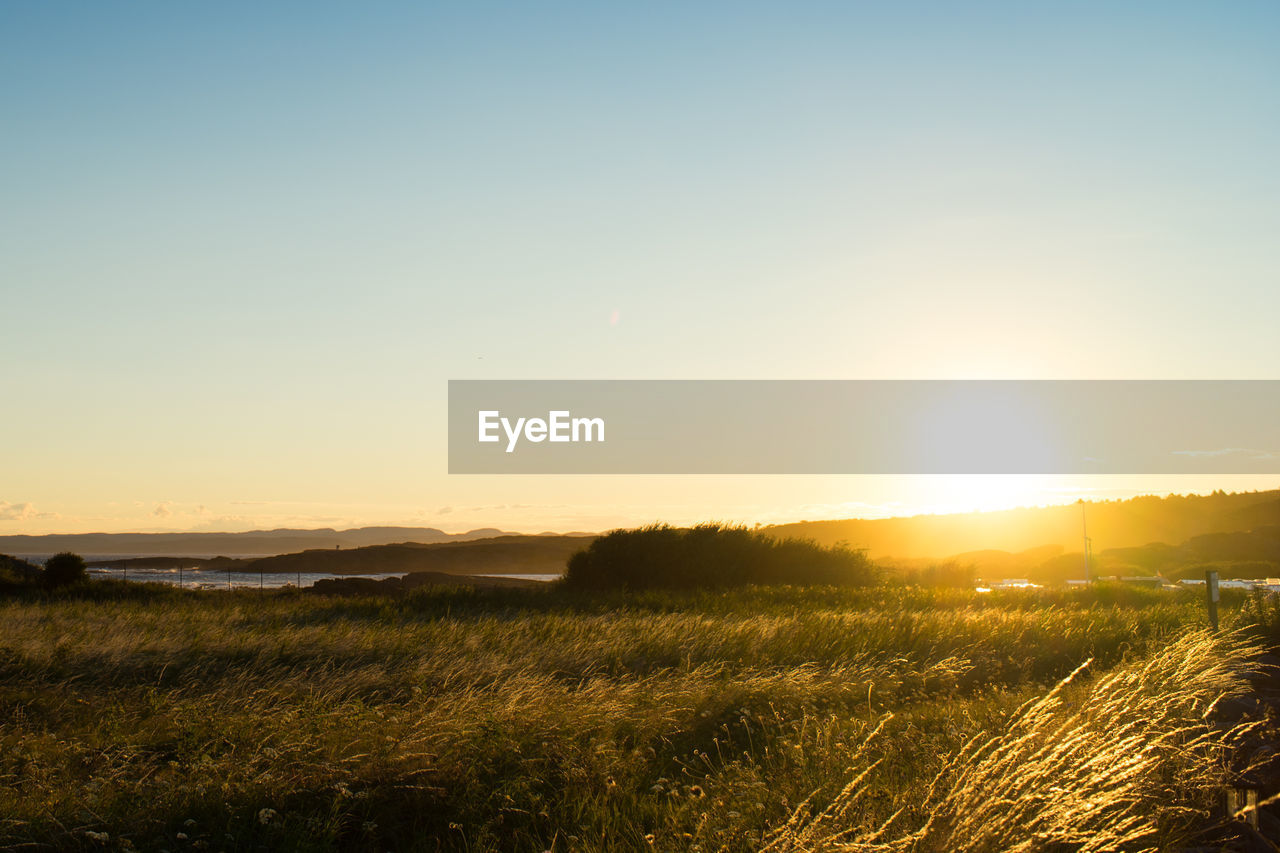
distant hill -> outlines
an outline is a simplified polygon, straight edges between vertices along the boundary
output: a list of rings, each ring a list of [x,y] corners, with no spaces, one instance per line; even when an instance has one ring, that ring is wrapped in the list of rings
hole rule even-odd
[[[1206,569],[1217,569],[1223,578],[1260,578],[1280,576],[1280,524],[1229,533],[1211,533],[1192,537],[1176,546],[1158,542],[1139,547],[1108,549],[1096,555],[1100,572],[1133,575],[1158,573],[1170,579],[1201,577]]]
[[[997,578],[1026,577],[1044,563],[1062,554],[1064,549],[1057,545],[1047,545],[1015,553],[993,549],[986,549],[951,555],[942,560],[935,558],[909,558],[903,559],[885,558],[878,561],[887,568],[904,570],[919,569],[941,562],[973,567],[976,577]]]
[[[1216,569],[1222,578],[1260,579],[1280,576],[1280,526],[1271,525],[1249,530],[1196,536],[1176,545],[1160,542],[1094,551],[1090,560],[1090,576],[1095,577],[1134,577],[1159,575],[1171,581],[1187,578],[1203,578],[1206,569]],[[1060,546],[1050,545],[1017,553],[995,550],[976,551],[953,555],[944,559],[917,558],[905,559],[884,558],[876,562],[891,574],[907,582],[925,582],[948,575],[980,578],[986,581],[1021,578],[1044,584],[1060,584],[1069,579],[1084,579],[1084,554],[1080,550],[1065,552]]]
[[[402,577],[376,579],[361,577],[346,577],[320,580],[306,590],[309,594],[330,595],[398,595],[423,587],[434,586],[457,586],[487,589],[535,589],[546,585],[537,581],[509,578],[493,578],[432,572],[415,572]]]
[[[87,568],[94,569],[100,568],[165,570],[182,568],[187,569],[199,569],[229,571],[246,571],[256,558],[235,558],[223,557],[203,558],[180,556],[151,556],[147,557],[120,557],[90,560],[86,562]]]
[[[768,536],[812,539],[824,545],[846,542],[882,562],[892,562],[905,571],[922,571],[932,561],[950,561],[973,568],[980,577],[1077,577],[1083,566],[1081,521],[1084,514],[1099,572],[1140,574],[1197,571],[1204,563],[1224,563],[1224,570],[1275,575],[1280,562],[1269,528],[1280,529],[1280,490],[1139,498],[983,513],[803,522],[761,528]],[[345,530],[278,529],[240,533],[80,534],[0,537],[0,552],[41,556],[66,550],[96,557],[123,555],[189,558],[219,556],[243,559],[220,561],[218,567],[236,571],[365,573],[433,571],[458,574],[562,572],[567,558],[596,538],[594,534],[511,534],[488,528],[452,535],[434,528],[370,527]],[[100,564],[118,565],[118,560],[108,559]]]
[[[357,574],[433,572],[460,575],[504,573],[562,573],[569,557],[589,544],[595,536],[531,536],[510,535],[479,540],[430,544],[408,543],[369,546],[355,549],[310,550],[247,561],[239,568],[244,571],[275,573],[313,572],[339,575]]]
[[[0,588],[11,586],[28,582],[39,577],[41,571],[39,567],[27,562],[27,561],[0,553]]]
[[[478,529],[458,534],[449,534],[434,528],[400,527],[364,527],[345,530],[323,529],[289,529],[259,530],[237,533],[103,533],[0,536],[0,552],[31,555],[45,555],[66,551],[87,555],[188,556],[216,556],[274,555],[311,549],[353,548],[402,542],[437,543],[473,540],[505,535],[504,531],[491,528]]]
[[[824,545],[843,541],[854,547],[865,548],[872,558],[926,558],[941,559],[974,551],[995,550],[1015,553],[1050,545],[1079,552],[1082,548],[1082,510],[1085,515],[1094,553],[1113,548],[1137,547],[1156,542],[1182,543],[1193,537],[1219,533],[1231,533],[1280,524],[1280,491],[1158,497],[1146,496],[1126,500],[1019,509],[997,512],[918,516],[868,520],[858,519],[804,522],[763,528],[771,536],[811,538]]]
[[[551,574],[563,572],[569,556],[586,547],[595,535],[511,535],[483,539],[433,543],[399,543],[344,549],[313,549],[258,558],[204,558],[171,556],[97,559],[88,563],[89,568],[165,569],[196,568],[235,572],[357,574],[436,572],[457,575],[505,573]]]

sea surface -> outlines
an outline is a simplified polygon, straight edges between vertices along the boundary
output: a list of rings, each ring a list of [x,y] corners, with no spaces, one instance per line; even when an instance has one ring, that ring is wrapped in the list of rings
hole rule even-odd
[[[309,572],[295,573],[263,573],[240,571],[229,571],[196,568],[174,569],[131,568],[127,569],[107,568],[88,569],[90,578],[116,578],[136,582],[163,583],[196,589],[222,589],[308,587],[314,585],[318,580],[341,577],[363,577],[381,580],[392,577],[403,577],[404,573],[355,574],[341,575]]]
[[[115,578],[138,582],[165,583],[195,589],[220,589],[309,587],[323,579],[362,577],[378,580],[394,577],[404,577],[404,573],[342,574],[308,572],[296,573],[260,573],[249,571],[231,571],[195,568],[167,569],[132,568],[128,569],[106,568],[88,569],[90,578]],[[483,577],[512,578],[549,582],[561,578],[560,574],[494,573]]]
[[[481,577],[502,578],[509,578],[542,582],[553,582],[561,579],[565,576],[559,573],[489,573],[477,576]]]
[[[132,567],[127,569],[113,568],[92,568],[88,570],[90,578],[114,578],[142,582],[164,583],[198,589],[279,588],[290,587],[308,587],[323,579],[360,577],[378,580],[394,577],[404,577],[405,573],[340,574],[312,572],[292,573],[259,573],[251,571],[231,571],[193,567],[165,569]],[[548,573],[492,572],[477,576],[551,582],[562,578],[562,573]],[[145,554],[113,555],[85,554],[84,558],[90,562],[127,559],[137,557],[162,556]],[[50,554],[17,555],[36,564],[43,564]],[[240,560],[271,555],[236,555]],[[209,558],[217,555],[186,555],[190,557]]]

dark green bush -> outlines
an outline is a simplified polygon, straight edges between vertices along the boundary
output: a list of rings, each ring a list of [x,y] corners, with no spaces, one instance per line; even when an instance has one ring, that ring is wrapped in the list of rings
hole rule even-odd
[[[660,524],[629,530],[616,530],[598,538],[569,560],[565,582],[568,587],[587,589],[717,588],[755,584],[872,585],[877,579],[877,570],[863,552],[843,545],[824,547],[805,539],[778,539],[741,527],[710,523],[686,529]]]
[[[44,564],[43,576],[45,584],[52,587],[68,585],[87,578],[87,568],[85,562],[80,555],[69,552],[63,552],[50,557]]]

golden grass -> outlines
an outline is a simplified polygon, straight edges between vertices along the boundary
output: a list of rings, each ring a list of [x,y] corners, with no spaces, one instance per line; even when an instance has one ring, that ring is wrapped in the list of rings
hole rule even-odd
[[[1111,695],[1127,697],[1126,713],[1168,700],[1153,728],[1196,719],[1185,698],[1213,692],[1198,672],[1180,687],[1159,676],[1201,611],[1199,597],[1107,592],[981,596],[953,591],[757,589],[725,594],[636,595],[616,598],[447,592],[408,597],[329,600],[289,593],[124,591],[90,585],[95,596],[0,601],[0,848],[100,849],[130,844],[142,849],[307,850],[756,851],[769,842],[792,851],[861,843],[871,850],[1001,849],[1009,837],[981,834],[963,822],[1000,817],[986,797],[1059,795],[1046,777],[1019,777],[1009,767],[1029,755],[1055,773],[1075,756],[1049,750],[1056,737],[1071,738],[1081,696],[1118,678]],[[1196,791],[1161,806],[1161,790],[1142,787],[1155,776],[1139,767],[1129,784],[1131,816],[1150,806],[1162,837],[1176,837],[1203,806]],[[1182,738],[1190,729],[1150,747],[1167,769],[1176,753],[1197,762],[1213,743]],[[1023,708],[1088,657],[1095,663],[1042,704]],[[1075,805],[1085,832],[1125,814]],[[1218,645],[1225,665],[1245,647],[1202,638]],[[951,846],[961,829],[986,848]],[[1137,722],[1119,740],[1160,733]],[[1103,735],[1100,711],[1079,734]]]
[[[980,853],[1070,850],[1079,853],[1158,850],[1207,819],[1205,806],[1226,779],[1222,758],[1254,724],[1215,726],[1209,717],[1215,702],[1248,690],[1243,676],[1248,658],[1259,650],[1237,635],[1217,635],[1201,630],[1187,633],[1142,659],[1121,667],[1073,690],[1072,683],[1087,667],[1083,665],[1041,697],[1019,709],[1002,733],[972,739],[947,762],[923,795],[924,823],[911,831],[900,826],[901,809],[879,826],[859,825],[858,814],[866,777],[876,766],[869,763],[826,808],[813,814],[807,803],[798,808],[765,848],[774,853],[814,851],[897,853],[901,851],[947,851]],[[873,754],[878,728],[863,744],[861,756]]]

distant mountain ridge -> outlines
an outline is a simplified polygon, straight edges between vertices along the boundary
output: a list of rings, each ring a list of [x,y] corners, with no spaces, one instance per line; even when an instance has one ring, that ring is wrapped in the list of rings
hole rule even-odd
[[[36,555],[70,551],[83,554],[104,555],[170,556],[214,555],[232,556],[281,554],[312,549],[354,548],[408,542],[427,544],[473,540],[513,534],[494,528],[482,528],[452,535],[435,528],[382,526],[338,530],[331,528],[258,530],[235,533],[213,532],[50,534],[42,535],[0,535],[0,553]]]
[[[248,563],[248,570],[269,573],[315,572],[339,575],[351,574],[437,572],[458,575],[511,572],[557,574],[564,571],[567,560],[573,553],[588,546],[595,536],[536,536],[508,535],[477,540],[436,543],[403,543],[369,546],[350,550],[317,549],[262,558]]]
[[[231,572],[294,573],[319,573],[337,575],[436,572],[457,576],[509,573],[558,574],[564,571],[568,558],[594,540],[594,535],[507,535],[478,539],[428,543],[406,542],[350,548],[320,548],[257,558],[231,558],[223,556],[207,559],[178,556],[157,556],[91,560],[89,568],[132,569],[175,569],[179,567]]]
[[[1242,531],[1201,534],[1176,544],[1154,542],[1143,545],[1102,549],[1089,555],[1089,575],[1094,578],[1159,576],[1172,581],[1187,578],[1203,578],[1206,569],[1217,570],[1223,579],[1260,579],[1280,577],[1280,525],[1270,525]],[[1082,550],[1066,551],[1059,545],[1048,545],[1016,553],[998,550],[983,550],[957,554],[942,560],[926,558],[884,558],[878,562],[891,574],[908,580],[937,574],[945,567],[953,576],[990,581],[1011,578],[1027,579],[1037,583],[1060,584],[1067,580],[1085,578],[1085,559]]]
[[[1195,537],[1238,532],[1280,525],[1280,490],[1200,495],[1142,496],[1124,500],[1100,501],[979,513],[802,522],[760,528],[770,536],[812,539],[824,545],[843,541],[856,548],[865,548],[871,558],[942,559],[984,551],[1014,554],[1053,545],[1067,553],[1081,551],[1085,520],[1093,552],[1145,546],[1152,543],[1183,543]],[[512,536],[528,539],[595,536],[590,533],[520,535],[488,527],[452,535],[435,528],[401,527],[365,527],[342,530],[285,528],[234,533],[103,533],[0,536],[0,554],[45,555],[67,550],[92,556],[200,556],[253,557],[412,543],[428,545]],[[993,554],[974,562],[998,561],[1013,566],[1034,564],[1033,554],[1014,560]]]

